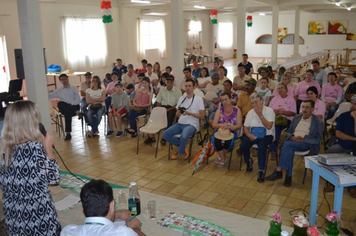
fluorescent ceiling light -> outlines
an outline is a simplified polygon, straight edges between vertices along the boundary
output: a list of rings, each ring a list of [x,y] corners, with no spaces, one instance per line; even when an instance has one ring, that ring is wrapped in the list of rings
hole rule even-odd
[[[259,15],[264,16],[267,14],[261,12],[260,14],[259,12]]]
[[[148,15],[163,16],[168,15],[169,12],[165,10],[156,10],[146,9],[142,9],[141,11],[142,15]]]
[[[335,2],[336,7],[337,6],[340,6],[342,4],[339,2]]]
[[[206,9],[206,7],[202,5],[194,5],[194,8],[202,9]]]
[[[347,7],[347,10],[350,11],[351,11],[351,7]]]
[[[150,3],[150,1],[146,0],[131,0],[131,2],[138,3]]]

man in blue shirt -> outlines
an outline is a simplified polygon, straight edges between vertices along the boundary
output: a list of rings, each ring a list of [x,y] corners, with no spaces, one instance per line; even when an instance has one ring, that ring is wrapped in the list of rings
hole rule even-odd
[[[319,61],[316,60],[312,62],[312,66],[314,71],[314,76],[313,80],[319,83],[320,87],[328,83],[328,78],[326,73],[322,68],[321,70]]]
[[[68,76],[65,74],[61,74],[59,77],[60,82],[62,83],[63,87],[57,89],[51,93],[49,93],[48,97],[49,99],[53,99],[57,98],[60,100],[57,105],[60,112],[64,115],[65,121],[65,129],[66,135],[64,139],[65,140],[70,140],[71,138],[71,130],[72,118],[80,108],[79,104],[81,99],[80,98],[78,90],[75,86],[71,86],[69,83]]]
[[[248,55],[246,54],[242,54],[243,61],[238,64],[238,68],[241,65],[245,66],[245,74],[250,76],[251,77],[254,72],[253,67],[253,66],[248,60]]]
[[[194,62],[193,65],[192,76],[195,78],[199,78],[200,76],[201,68],[199,67],[197,62]]]
[[[127,73],[127,67],[123,65],[122,66],[122,61],[120,58],[116,59],[116,64],[117,64],[112,70],[113,73],[114,71],[118,73],[118,79],[121,83],[122,79],[122,75],[126,73]]]

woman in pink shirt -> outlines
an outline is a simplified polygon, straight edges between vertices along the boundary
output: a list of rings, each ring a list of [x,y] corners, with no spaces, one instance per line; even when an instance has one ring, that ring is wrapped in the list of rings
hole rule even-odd
[[[315,103],[313,114],[323,121],[324,121],[324,117],[326,109],[325,103],[318,99],[318,91],[316,87],[314,86],[313,86],[307,89],[307,99],[310,100],[314,101]],[[299,113],[303,112],[302,111],[302,108],[300,108]]]
[[[321,99],[325,104],[326,102],[326,110],[328,110],[327,120],[333,117],[336,111],[337,110],[342,99],[342,91],[343,93],[342,87],[338,84],[336,82],[337,77],[336,73],[332,72],[328,74],[328,78],[329,82],[323,86],[321,95]]]
[[[282,120],[284,118],[279,118],[277,117],[282,117],[286,118],[286,123],[285,125],[283,121],[282,123],[284,124],[279,124],[276,122],[275,125],[275,140],[277,144],[279,143],[280,135],[281,131],[286,128],[288,128],[291,122],[292,116],[296,115],[296,103],[292,96],[288,96],[287,89],[288,88],[286,84],[282,83],[280,83],[277,88],[277,89],[279,96],[274,97],[271,101],[269,107],[273,109],[275,113],[276,119],[276,121],[278,120]],[[271,153],[271,160],[275,160],[276,158],[276,151],[277,147],[273,142],[270,149]]]
[[[288,74],[284,74],[281,79],[281,83],[285,84],[287,87],[288,92],[287,90],[288,97],[289,96],[293,98],[294,98],[294,88],[287,85],[290,83],[290,78]],[[275,89],[273,93],[272,99],[274,97],[279,97],[280,95],[278,91],[278,89]]]
[[[143,88],[139,88],[136,92],[135,97],[133,100],[133,105],[135,106],[130,107],[129,118],[130,126],[131,127],[126,129],[127,132],[131,134],[131,137],[136,137],[137,135],[137,128],[136,117],[140,116],[141,115],[147,114],[147,109],[151,106],[152,96],[153,98],[153,93],[151,90],[150,84],[150,80],[148,77],[144,77],[141,82]]]
[[[294,97],[297,102],[297,111],[299,115],[300,106],[302,102],[303,101],[308,99],[307,96],[307,92],[306,94],[307,89],[313,86],[316,87],[319,95],[321,91],[320,86],[317,82],[312,80],[314,76],[314,71],[311,69],[310,69],[306,71],[305,80],[299,83],[296,88],[294,92]]]

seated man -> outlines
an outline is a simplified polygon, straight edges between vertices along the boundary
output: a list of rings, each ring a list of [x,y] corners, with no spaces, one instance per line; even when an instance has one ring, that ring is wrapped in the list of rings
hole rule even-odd
[[[131,220],[131,214],[129,210],[115,210],[115,203],[111,186],[103,180],[98,180],[92,179],[91,181],[85,184],[81,190],[80,197],[85,218],[86,216],[84,225],[66,225],[61,232],[60,236],[81,236],[98,235],[105,236],[114,235],[141,236],[145,235],[141,230],[141,223],[136,217]],[[119,219],[124,220],[127,225],[123,225],[113,222]]]
[[[135,84],[139,82],[136,74],[133,73],[133,65],[131,64],[130,63],[127,67],[127,73],[122,76],[122,81],[124,88],[124,92],[128,95],[129,95],[133,92],[135,88]]]
[[[86,101],[86,95],[85,93],[87,89],[91,88],[91,82],[92,76],[90,72],[86,72],[85,75],[85,81],[81,82],[79,86],[79,90],[81,98],[80,106],[81,108],[81,112],[85,114],[86,114],[88,105]]]
[[[171,127],[174,121],[175,116],[176,112],[176,106],[178,101],[181,96],[181,92],[177,87],[173,86],[174,82],[174,77],[170,75],[166,78],[166,87],[162,87],[159,92],[157,96],[157,107],[165,107],[167,112],[167,128]],[[147,139],[152,139],[148,141],[150,142],[144,142],[146,143],[155,142],[152,140],[154,138],[154,134],[151,138],[151,136]],[[166,144],[166,141],[163,137],[161,140],[161,144],[164,145]]]
[[[277,168],[270,176],[266,177],[266,181],[274,181],[283,177],[282,169],[286,169],[286,177],[284,182],[284,186],[290,187],[292,182],[292,172],[294,156],[295,151],[305,151],[310,150],[312,155],[318,155],[320,148],[320,142],[322,139],[323,128],[324,124],[319,118],[312,114],[314,110],[314,102],[311,100],[306,100],[302,102],[302,114],[296,115],[293,120],[287,132],[285,141],[282,148],[279,164]]]
[[[235,92],[235,93],[239,95],[244,92],[245,86],[245,81],[250,79],[251,77],[245,74],[245,72],[246,70],[244,65],[240,64],[238,67],[238,74],[233,80],[233,89]]]
[[[226,77],[225,74],[226,68],[223,66],[219,66],[218,71],[220,78],[219,77],[219,82],[220,84],[224,84],[225,81],[230,79]]]
[[[127,68],[126,66],[122,64],[122,60],[119,58],[117,59],[116,60],[116,65],[112,70],[112,72],[116,72],[118,75],[118,80],[121,81],[122,81],[122,75],[126,73],[127,73]]]
[[[195,132],[199,130],[200,120],[204,118],[205,113],[203,100],[201,97],[194,95],[194,92],[193,92],[195,84],[194,80],[188,78],[185,82],[185,90],[188,96],[182,96],[179,100],[176,107],[177,108],[176,117],[180,117],[179,118],[178,122],[165,131],[162,136],[165,140],[180,148],[176,152],[171,155],[171,159],[177,159],[181,155],[185,153],[185,159],[189,157],[189,150],[190,148],[189,139]],[[175,138],[174,135],[178,135],[176,134],[181,134],[180,139]]]
[[[63,86],[62,88],[57,89],[51,93],[48,94],[49,99],[54,99],[56,98],[60,100],[58,103],[58,108],[60,112],[64,115],[65,121],[65,129],[66,135],[64,139],[65,140],[70,140],[71,138],[71,132],[72,128],[71,126],[72,122],[72,118],[80,108],[79,104],[81,99],[80,98],[78,90],[75,86],[71,86],[69,83],[68,77],[66,74],[62,74],[58,77]]]
[[[243,123],[247,114],[253,107],[250,100],[250,95],[253,93],[257,93],[256,89],[255,91],[256,84],[256,80],[252,78],[249,78],[251,79],[245,81],[245,92],[241,93],[239,97],[237,105],[240,110],[241,110],[243,119]]]
[[[323,153],[342,153],[349,152],[353,151],[353,154],[356,155],[355,150],[353,150],[353,146],[356,142],[356,125],[355,127],[356,121],[356,94],[351,99],[351,111],[340,114],[337,120],[336,131],[336,137],[338,141]],[[349,188],[349,190],[351,197],[356,198],[356,187],[354,186]],[[325,192],[330,192],[334,190],[334,186],[330,185],[324,189]]]
[[[139,75],[141,73],[147,73],[147,63],[148,63],[146,59],[144,59],[141,61],[142,67],[141,69],[136,69],[136,74]]]
[[[209,75],[211,75],[215,72],[217,72],[218,74],[219,70],[218,72],[219,65],[219,61],[215,60],[217,61],[214,61],[213,66],[213,70],[212,68],[209,72]]]
[[[219,62],[219,67],[223,67],[224,65],[224,60],[221,59],[217,62]],[[225,70],[224,76],[227,76],[228,71],[224,66]]]
[[[346,102],[349,102],[352,96],[353,97],[356,93],[356,82],[349,84],[347,88],[345,93],[345,97],[344,97]],[[354,73],[353,71],[353,76],[356,80],[356,71]]]
[[[212,101],[215,96],[217,92],[224,89],[224,86],[219,83],[219,74],[216,72],[211,75],[212,83],[210,83],[206,86],[205,103],[205,108],[208,108],[209,110],[209,115],[214,111],[214,107],[215,105]]]
[[[192,75],[194,78],[198,78],[202,69],[203,68],[200,68],[197,62],[194,62],[193,65]]]
[[[239,63],[238,66],[242,65],[245,66],[246,71],[245,69],[246,76],[247,75],[249,75],[251,77],[254,72],[253,67],[253,66],[248,60],[248,55],[246,54],[242,54],[242,62]]]
[[[187,67],[183,69],[184,77],[181,81],[180,80],[179,86],[178,86],[182,93],[182,95],[185,91],[185,81],[188,79],[193,79],[191,71],[191,68],[189,67]]]

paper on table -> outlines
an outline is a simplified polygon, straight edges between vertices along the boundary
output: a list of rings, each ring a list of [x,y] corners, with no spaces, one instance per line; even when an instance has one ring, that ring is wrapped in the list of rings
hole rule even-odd
[[[76,196],[69,194],[71,195],[69,195],[63,199],[55,203],[55,206],[56,210],[61,211],[66,210],[64,209],[70,208],[79,203],[80,202],[80,198]]]

